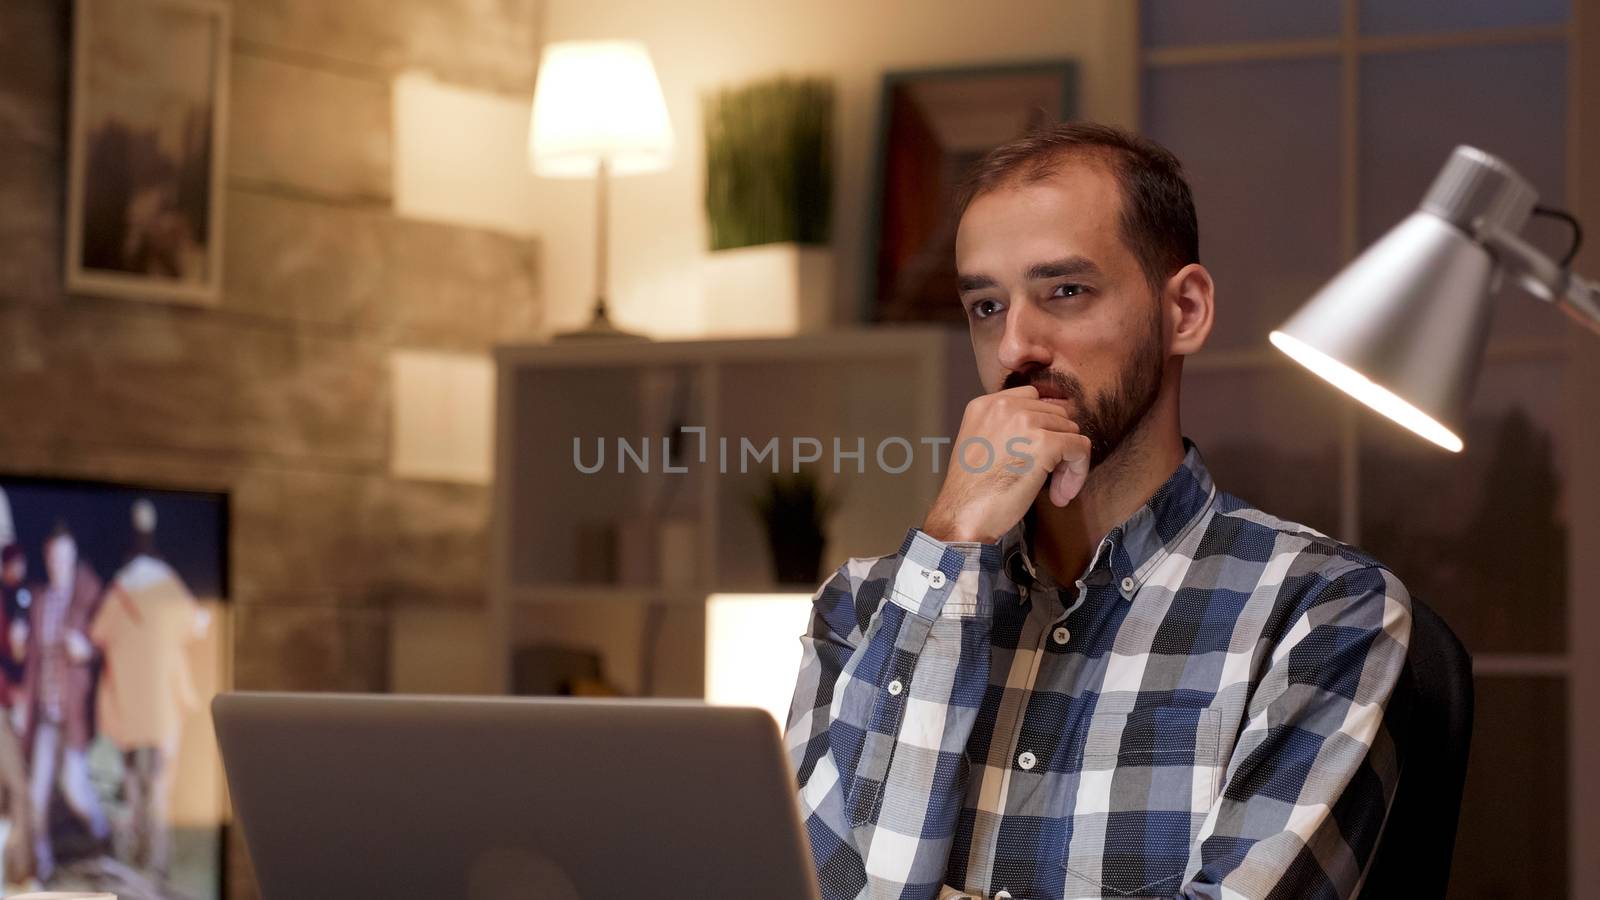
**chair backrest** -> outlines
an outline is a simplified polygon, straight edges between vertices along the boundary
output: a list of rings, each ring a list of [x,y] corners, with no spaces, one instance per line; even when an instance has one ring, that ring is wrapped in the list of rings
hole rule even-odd
[[[1412,633],[1406,665],[1385,719],[1402,740],[1406,757],[1392,807],[1361,894],[1363,900],[1398,897],[1419,900],[1444,897],[1448,883],[1464,785],[1473,720],[1474,696],[1471,656],[1450,628],[1430,607],[1412,597]]]

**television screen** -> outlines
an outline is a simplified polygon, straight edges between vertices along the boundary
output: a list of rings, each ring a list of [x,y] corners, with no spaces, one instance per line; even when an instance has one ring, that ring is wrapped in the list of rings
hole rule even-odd
[[[225,686],[228,658],[227,496],[219,493],[159,490],[104,483],[0,476],[0,848],[0,881],[6,889],[103,890],[126,900],[201,900],[221,895],[223,782],[209,718],[209,698]]]

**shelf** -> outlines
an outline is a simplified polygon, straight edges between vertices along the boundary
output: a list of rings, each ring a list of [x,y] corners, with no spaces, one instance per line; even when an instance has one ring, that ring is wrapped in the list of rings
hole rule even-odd
[[[788,338],[580,345],[501,346],[495,350],[498,369],[491,597],[508,658],[521,634],[577,633],[583,642],[610,642],[614,628],[658,604],[686,621],[695,620],[712,593],[809,595],[846,557],[891,553],[936,495],[944,475],[924,437],[954,437],[967,400],[981,392],[966,330],[925,326],[848,329]],[[750,502],[768,488],[771,464],[789,472],[801,450],[820,454],[814,464],[824,487],[840,501],[828,524],[823,574],[814,585],[775,585],[766,534]],[[672,438],[674,467],[666,469],[662,437]],[[913,449],[904,460],[896,440]]]
[[[684,586],[618,585],[576,583],[564,584],[553,583],[544,585],[523,585],[510,588],[506,597],[514,606],[572,603],[577,604],[610,602],[636,604],[659,603],[674,605],[688,605],[703,604],[707,596],[717,591],[701,586]]]

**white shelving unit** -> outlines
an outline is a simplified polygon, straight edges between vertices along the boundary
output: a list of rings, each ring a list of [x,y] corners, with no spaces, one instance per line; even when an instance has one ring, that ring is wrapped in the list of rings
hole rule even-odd
[[[840,501],[828,531],[822,569],[827,572],[847,558],[895,550],[906,528],[918,523],[941,483],[951,447],[921,440],[955,437],[965,402],[981,391],[965,330],[931,326],[857,329],[789,338],[635,343],[564,343],[503,347],[497,351],[497,400],[491,604],[491,650],[501,663],[500,682],[509,684],[509,656],[519,644],[549,639],[608,644],[599,648],[627,671],[639,658],[654,659],[654,672],[624,671],[616,677],[628,688],[657,683],[656,693],[693,694],[703,653],[704,599],[716,592],[759,593],[815,587],[774,584],[766,534],[751,504],[771,474],[772,458],[757,455],[775,438],[780,472],[792,472],[797,437],[817,440],[822,457],[810,466]],[[678,635],[673,645],[639,649],[647,609],[668,622],[651,625],[652,633]],[[661,442],[680,426],[704,429],[704,462],[699,433],[685,431],[667,472]],[[865,449],[861,462],[841,454],[839,471],[833,469],[835,438],[844,452]],[[889,439],[901,438],[913,449],[909,469],[893,474],[906,460],[905,448]],[[583,472],[595,464],[601,443],[605,459],[599,471]],[[740,461],[744,440],[759,453]],[[649,548],[668,546],[654,563]],[[701,645],[692,643],[698,620]]]

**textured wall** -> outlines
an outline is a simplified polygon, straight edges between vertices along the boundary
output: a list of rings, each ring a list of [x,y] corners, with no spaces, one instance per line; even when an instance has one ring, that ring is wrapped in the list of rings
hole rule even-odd
[[[390,392],[386,354],[397,347],[475,350],[532,336],[539,321],[535,247],[527,241],[486,231],[405,220],[391,213],[391,78],[404,67],[420,65],[452,84],[526,96],[531,93],[538,48],[539,0],[235,0],[224,299],[209,309],[66,296],[61,288],[70,12],[69,0],[6,0],[0,4],[0,472],[123,480],[231,492],[235,685],[247,689],[384,690],[388,608],[394,602],[472,607],[484,603],[489,493],[481,487],[398,481],[387,476]],[[255,896],[241,853],[236,853],[234,898]]]

